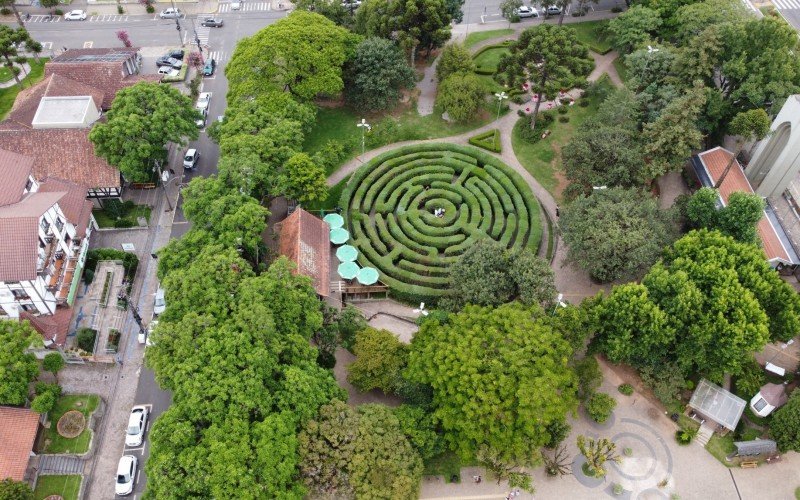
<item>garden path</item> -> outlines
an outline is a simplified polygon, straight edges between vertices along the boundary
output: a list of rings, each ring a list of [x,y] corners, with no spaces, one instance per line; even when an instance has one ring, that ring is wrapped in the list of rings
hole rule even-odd
[[[417,111],[420,116],[425,116],[433,114],[438,85],[436,75],[436,68],[439,58],[437,54],[437,57],[430,66],[425,69],[422,79],[416,84],[416,88],[420,91],[417,100]]]

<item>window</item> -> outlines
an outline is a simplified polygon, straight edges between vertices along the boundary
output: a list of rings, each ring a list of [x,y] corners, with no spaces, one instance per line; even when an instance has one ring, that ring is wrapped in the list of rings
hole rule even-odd
[[[25,189],[25,191],[30,191],[33,185],[33,182],[31,178],[29,177],[26,184]]]
[[[762,410],[767,404],[767,403],[764,398],[759,398],[759,400],[754,404],[754,408],[757,412]]]
[[[56,220],[56,226],[59,232],[63,231],[64,223],[60,218],[61,217],[57,217]]]
[[[43,218],[42,217],[40,224],[41,229],[46,233],[48,232],[50,228],[50,224]]]
[[[29,312],[37,312],[37,308],[34,305],[30,304],[24,304],[21,306],[24,311]]]
[[[22,289],[14,289],[13,288],[12,293],[17,300],[26,300],[30,298],[26,291]]]

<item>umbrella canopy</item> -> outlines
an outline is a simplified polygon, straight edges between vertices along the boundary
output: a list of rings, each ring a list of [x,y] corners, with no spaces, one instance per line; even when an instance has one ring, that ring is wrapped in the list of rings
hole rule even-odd
[[[350,262],[355,261],[358,255],[358,250],[354,246],[348,245],[343,245],[336,250],[336,256],[340,262]]]
[[[342,228],[337,228],[330,231],[330,241],[337,245],[346,243],[349,238],[349,232]]]
[[[360,267],[354,262],[344,262],[339,265],[337,271],[340,276],[345,279],[352,279],[356,277],[359,273]]]
[[[374,284],[378,281],[379,275],[377,270],[371,267],[366,267],[361,269],[358,273],[357,278],[359,282],[363,285],[370,285]]]
[[[332,229],[341,228],[344,224],[344,220],[342,216],[336,213],[332,213],[327,215],[322,220],[327,223]]]

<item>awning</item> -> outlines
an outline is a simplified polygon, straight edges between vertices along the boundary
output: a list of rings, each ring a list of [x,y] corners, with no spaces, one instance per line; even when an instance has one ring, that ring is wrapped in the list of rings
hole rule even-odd
[[[332,229],[341,228],[344,224],[344,220],[342,216],[336,213],[332,213],[327,215],[322,220],[327,223]]]
[[[354,246],[348,245],[343,245],[336,250],[336,256],[340,262],[351,262],[355,261],[358,255],[358,250]]]
[[[349,238],[349,232],[342,228],[338,228],[330,230],[330,241],[335,244],[342,244],[346,243]]]
[[[377,270],[371,267],[365,267],[358,272],[357,279],[362,285],[370,285],[374,284],[378,281],[379,275]]]
[[[354,262],[344,262],[339,265],[337,270],[339,275],[343,278],[349,280],[355,278],[359,273],[360,267]]]

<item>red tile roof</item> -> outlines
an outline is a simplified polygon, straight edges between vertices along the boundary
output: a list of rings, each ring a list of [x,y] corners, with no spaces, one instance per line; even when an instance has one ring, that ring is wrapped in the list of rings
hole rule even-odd
[[[93,206],[92,202],[86,200],[87,192],[86,188],[73,182],[55,178],[47,178],[42,181],[39,188],[39,192],[62,192],[66,193],[58,202],[60,207],[68,221],[76,227],[76,238],[84,238]]]
[[[47,340],[51,340],[56,344],[63,347],[66,342],[70,321],[71,323],[73,309],[69,307],[58,307],[53,315],[49,315],[35,316],[25,311],[20,311],[20,320],[28,320],[33,328],[37,331]]]
[[[38,427],[39,415],[31,410],[23,408],[0,407],[0,459],[0,480],[10,478],[16,481],[23,481],[30,456],[33,449]]]
[[[29,157],[18,154],[5,150],[0,149],[0,206],[16,203],[22,199],[28,179],[31,174],[33,166],[33,159]]]
[[[315,290],[321,296],[328,296],[330,292],[330,278],[329,274],[330,262],[330,254],[329,227],[325,222],[299,207],[280,224],[279,253],[287,257],[297,264],[297,272],[312,278]]]
[[[769,260],[780,259],[786,262],[791,262],[789,255],[768,218],[764,215],[757,225],[757,231],[762,242],[763,248]],[[728,199],[731,193],[738,192],[754,193],[752,188],[738,161],[734,159],[732,167],[719,188],[719,192],[724,204],[727,205]],[[724,171],[732,157],[733,153],[721,147],[717,147],[698,155],[711,181],[715,184]]]
[[[42,97],[90,96],[93,100],[96,107],[100,108],[104,101],[104,92],[99,89],[57,74],[51,74],[41,82],[27,89],[22,90],[17,96],[12,109],[8,116],[9,119],[26,127],[31,127]]]
[[[33,157],[33,173],[35,178],[40,179],[52,177],[71,181],[89,189],[96,188],[121,188],[119,171],[110,165],[103,159],[95,155],[94,146],[88,138],[89,129],[27,129],[7,120],[0,123],[0,148]]]

